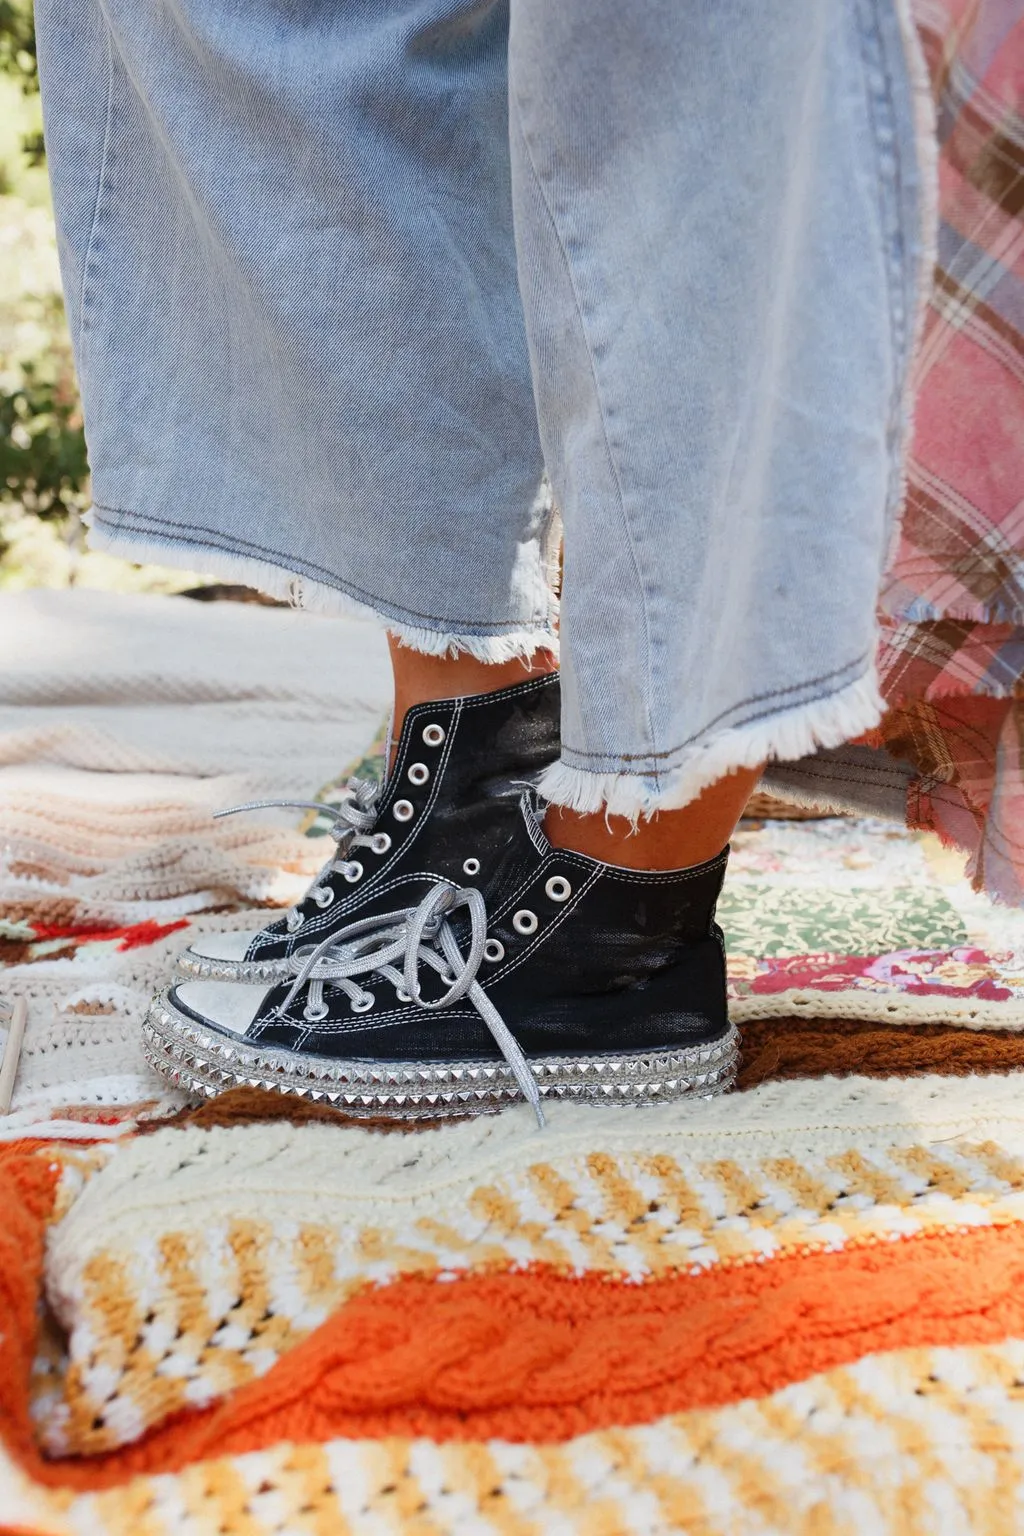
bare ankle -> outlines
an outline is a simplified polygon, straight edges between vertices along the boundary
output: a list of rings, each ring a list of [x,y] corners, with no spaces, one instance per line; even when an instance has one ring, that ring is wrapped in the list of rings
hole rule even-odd
[[[581,813],[551,804],[545,814],[544,831],[552,845],[579,852],[602,862],[640,870],[669,870],[690,867],[714,857],[726,845],[761,774],[760,768],[739,770],[709,786],[697,800],[679,809],[658,812],[648,819],[641,819],[635,830],[627,817],[606,815],[604,811]]]

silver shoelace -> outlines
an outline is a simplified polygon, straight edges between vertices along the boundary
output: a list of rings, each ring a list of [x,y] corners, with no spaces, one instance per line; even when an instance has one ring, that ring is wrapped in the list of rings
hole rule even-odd
[[[330,1012],[324,994],[326,987],[346,994],[353,1013],[364,1013],[374,1006],[375,996],[356,979],[373,974],[394,985],[399,1002],[411,1002],[428,1011],[443,1010],[464,997],[474,1006],[506,1061],[525,1099],[532,1106],[539,1126],[544,1127],[539,1086],[518,1043],[476,978],[484,953],[488,922],[484,897],[476,887],[458,887],[441,880],[414,906],[356,921],[326,937],[317,947],[292,955],[290,963],[295,977],[277,1011],[281,1019],[303,986],[309,985],[302,1019],[312,1024],[322,1021]],[[437,973],[448,990],[436,1001],[427,1001],[421,993],[420,968],[423,964]],[[448,919],[460,908],[467,908],[470,924],[469,952],[463,955]]]
[[[348,856],[362,846],[379,853],[387,852],[391,841],[386,833],[371,834],[377,818],[377,803],[383,787],[375,780],[351,778],[345,786],[343,799],[337,804],[299,800],[275,799],[249,802],[215,812],[214,819],[245,812],[271,808],[312,810],[329,820],[328,834],[337,846],[300,901],[284,913],[288,932],[294,934],[302,925],[301,902],[312,899],[321,910],[331,905],[335,897],[327,882],[331,874],[338,873],[353,884],[361,878],[363,871],[361,864]]]

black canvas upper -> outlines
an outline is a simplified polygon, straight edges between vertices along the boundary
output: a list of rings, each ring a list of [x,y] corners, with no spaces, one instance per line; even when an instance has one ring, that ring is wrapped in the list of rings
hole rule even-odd
[[[518,814],[523,785],[533,783],[558,754],[560,737],[560,688],[557,673],[489,693],[416,705],[407,712],[400,735],[394,765],[383,790],[374,831],[387,832],[392,844],[384,855],[362,846],[351,855],[365,870],[359,882],[349,883],[340,872],[319,883],[333,892],[332,905],[322,910],[310,895],[299,905],[303,925],[293,934],[281,919],[260,932],[248,947],[245,960],[270,960],[288,956],[298,948],[321,942],[330,932],[358,918],[389,909],[396,904],[413,905],[438,878],[487,890]],[[395,818],[395,805],[404,800],[412,806],[412,816],[406,821]],[[425,783],[415,783],[408,775],[419,764],[429,772]],[[444,737],[439,744],[423,737],[430,727],[439,727]],[[463,867],[470,854],[479,861],[480,870],[471,876]]]
[[[727,862],[727,850],[707,863],[682,871],[640,872],[606,864],[548,845],[528,797],[524,797],[502,840],[491,839],[487,935],[505,949],[502,959],[482,962],[476,978],[528,1056],[674,1049],[718,1039],[728,1028],[723,942],[713,917]],[[302,1017],[308,990],[303,987],[280,1017],[288,986],[272,987],[248,1031],[248,1040],[320,1057],[389,1061],[495,1059],[501,1054],[477,1009],[465,998],[439,1011],[400,1001],[392,981],[368,973],[359,982],[375,999],[368,1012],[355,1012],[344,992],[326,989],[327,1017],[316,1023]],[[385,912],[416,906],[426,888],[421,876],[409,871],[388,880]],[[426,965],[418,971],[424,998],[437,1001],[446,991],[443,981]],[[466,914],[454,913],[451,927],[465,955],[469,938]],[[525,912],[537,917],[536,930],[528,935],[516,929],[514,915]],[[568,881],[572,894],[556,902],[547,891],[550,880]],[[459,827],[458,864],[479,844]]]

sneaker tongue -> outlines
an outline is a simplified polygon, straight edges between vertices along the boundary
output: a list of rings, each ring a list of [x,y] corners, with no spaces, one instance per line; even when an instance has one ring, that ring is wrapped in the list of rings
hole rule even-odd
[[[545,854],[551,849],[542,824],[540,802],[536,792],[530,789],[524,789],[520,799],[520,806],[524,828],[534,847]]]
[[[396,739],[394,733],[394,710],[392,709],[387,716],[386,725],[383,732],[383,757],[380,774],[382,793],[386,793],[390,786],[391,765],[396,745]]]

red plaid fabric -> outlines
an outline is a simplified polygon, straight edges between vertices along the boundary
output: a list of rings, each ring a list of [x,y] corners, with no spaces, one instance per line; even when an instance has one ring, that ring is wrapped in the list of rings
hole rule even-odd
[[[1009,901],[1024,903],[1024,136],[1024,0],[916,0],[915,13],[936,100],[940,156],[938,260],[917,368],[915,428],[908,468],[908,492],[900,542],[882,593],[883,639],[880,662],[884,693],[892,708],[878,735],[889,750],[912,761],[920,771],[909,809],[910,820],[969,850],[974,883]]]

